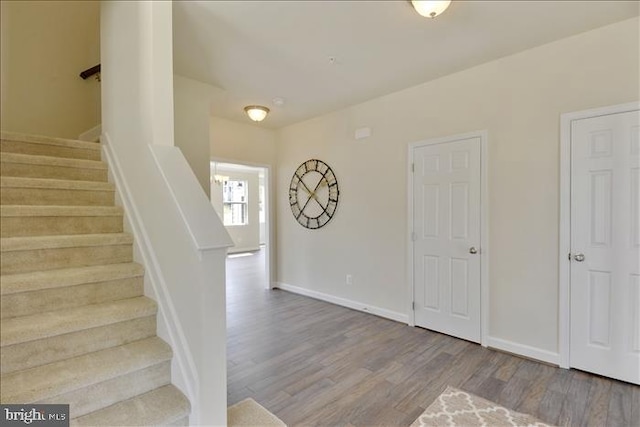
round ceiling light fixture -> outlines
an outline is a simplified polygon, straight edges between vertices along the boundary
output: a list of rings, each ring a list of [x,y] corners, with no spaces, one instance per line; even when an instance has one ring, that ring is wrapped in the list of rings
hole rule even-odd
[[[253,105],[251,106],[245,106],[244,110],[251,120],[256,121],[254,122],[259,122],[265,119],[270,110],[266,107],[257,105]]]
[[[434,18],[442,13],[450,6],[451,0],[410,0],[415,10],[422,16],[430,18]]]

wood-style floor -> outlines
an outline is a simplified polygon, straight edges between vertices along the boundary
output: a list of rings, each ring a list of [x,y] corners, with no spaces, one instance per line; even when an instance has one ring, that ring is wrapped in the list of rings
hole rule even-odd
[[[330,426],[346,425],[363,426],[409,426],[448,385],[460,388],[517,411],[531,414],[548,423],[565,426],[640,426],[640,387],[574,370],[564,370],[492,350],[461,340],[279,290],[266,290],[262,271],[262,255],[257,255],[227,260],[228,405],[250,396],[289,425]]]

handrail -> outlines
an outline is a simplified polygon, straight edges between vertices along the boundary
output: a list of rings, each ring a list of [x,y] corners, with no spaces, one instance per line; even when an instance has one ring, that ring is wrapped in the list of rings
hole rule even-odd
[[[81,72],[79,76],[85,80],[90,77],[101,72],[101,64],[98,64]]]

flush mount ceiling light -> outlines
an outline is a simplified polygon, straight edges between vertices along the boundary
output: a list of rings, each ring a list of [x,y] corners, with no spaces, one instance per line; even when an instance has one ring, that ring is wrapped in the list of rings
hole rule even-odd
[[[247,114],[251,120],[258,122],[262,121],[266,117],[270,110],[266,107],[257,105],[253,105],[251,106],[247,106],[243,109]]]
[[[422,16],[430,18],[434,18],[442,13],[450,6],[451,0],[429,0],[425,1],[419,0],[410,0],[415,10]]]

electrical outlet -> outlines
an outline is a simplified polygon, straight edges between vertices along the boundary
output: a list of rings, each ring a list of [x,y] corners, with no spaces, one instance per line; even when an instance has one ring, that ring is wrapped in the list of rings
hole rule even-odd
[[[347,274],[346,277],[345,281],[346,285],[352,285],[353,283],[353,276],[351,274]]]

